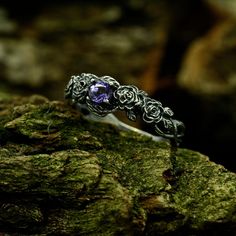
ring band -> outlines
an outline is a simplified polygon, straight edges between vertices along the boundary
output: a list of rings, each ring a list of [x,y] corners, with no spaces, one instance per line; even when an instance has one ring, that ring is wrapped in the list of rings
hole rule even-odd
[[[142,90],[139,90],[136,86],[130,85],[121,85],[113,78],[109,76],[105,76],[99,77],[93,74],[87,73],[83,73],[80,75],[72,76],[65,89],[65,98],[71,100],[73,104],[85,104],[88,108],[89,111],[99,116],[104,116],[117,110],[124,110],[130,120],[135,121],[139,115],[146,123],[152,124],[157,134],[162,137],[174,140],[178,145],[184,135],[185,126],[184,126],[183,122],[176,120],[172,118],[174,114],[172,110],[167,107],[163,107],[161,103],[149,97],[147,93]]]

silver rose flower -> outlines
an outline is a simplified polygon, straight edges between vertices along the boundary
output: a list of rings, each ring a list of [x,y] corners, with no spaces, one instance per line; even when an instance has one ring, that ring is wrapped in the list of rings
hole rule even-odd
[[[86,74],[84,73],[79,76],[72,76],[65,90],[65,96],[66,98],[70,98],[76,103],[84,103],[88,91],[88,87],[92,81],[93,81],[91,75],[93,74]]]
[[[135,86],[121,86],[114,92],[114,96],[117,100],[119,102],[118,105],[120,109],[130,109],[139,102],[138,92],[139,92],[138,88]]]
[[[71,100],[72,96],[73,90],[75,83],[76,79],[74,77],[73,75],[66,86],[64,93],[65,93],[65,97],[66,99],[70,98]]]
[[[146,98],[145,101],[145,103],[143,109],[144,111],[143,116],[143,120],[148,123],[153,123],[153,122],[157,123],[162,119],[163,109],[162,104],[159,102],[155,100],[150,98]]]

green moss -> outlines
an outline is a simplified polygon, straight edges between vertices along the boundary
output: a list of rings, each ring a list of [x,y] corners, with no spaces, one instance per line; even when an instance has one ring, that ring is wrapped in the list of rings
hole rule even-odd
[[[231,207],[236,205],[236,198],[234,194],[236,191],[236,175],[227,171],[224,167],[210,162],[208,158],[198,153],[194,153],[188,150],[180,150],[178,158],[178,164],[183,168],[187,170],[178,180],[178,184],[173,198],[176,205],[181,212],[187,215],[192,222],[192,226],[198,228],[204,228],[207,223],[212,222],[223,222],[232,219],[234,212]]]
[[[166,142],[155,142],[148,138],[132,132],[121,131],[111,125],[87,121],[82,118],[79,113],[61,102],[50,102],[40,97],[35,96],[28,99],[17,100],[11,104],[3,102],[0,119],[0,136],[4,140],[0,149],[0,226],[6,224],[5,232],[25,233],[43,235],[166,235],[174,234],[199,235],[205,232],[210,235],[219,233],[227,229],[229,233],[235,232],[236,218],[235,210],[236,206],[236,177],[221,166],[215,164],[202,154],[184,149],[178,149],[174,167],[171,156],[170,145]],[[171,168],[177,168],[180,172],[175,171]],[[8,211],[5,205],[10,206]]]
[[[22,205],[24,204],[6,203],[8,204],[4,204],[1,208],[2,212],[4,209],[5,214],[1,214],[0,217],[0,222],[4,222],[8,224],[14,225],[15,228],[23,229],[31,225],[31,227],[35,225],[41,225],[39,224],[43,222],[43,215],[40,209],[37,205],[28,204]],[[1,226],[4,227],[4,225]]]

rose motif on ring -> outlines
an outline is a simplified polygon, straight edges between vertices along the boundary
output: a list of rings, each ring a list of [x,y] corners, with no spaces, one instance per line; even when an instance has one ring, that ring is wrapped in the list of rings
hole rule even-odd
[[[73,80],[75,81],[75,83],[72,96],[76,99],[77,102],[83,102],[85,99],[87,94],[89,81],[88,80],[85,76],[85,78],[81,77],[77,77],[77,80]]]
[[[130,109],[139,101],[138,94],[139,89],[135,86],[121,86],[114,92],[114,96],[119,102],[119,104],[118,105],[120,109],[124,109],[125,108]]]
[[[159,122],[162,118],[163,110],[163,106],[162,108],[161,103],[153,99],[149,98],[147,98],[145,102],[143,117],[143,120],[148,123]]]
[[[73,91],[75,82],[75,79],[72,77],[68,83],[66,87],[64,92],[65,94],[65,98],[68,98],[66,99],[71,98],[72,98]]]

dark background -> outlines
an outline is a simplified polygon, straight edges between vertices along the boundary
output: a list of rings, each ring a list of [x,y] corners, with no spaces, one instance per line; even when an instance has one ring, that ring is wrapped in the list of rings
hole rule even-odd
[[[236,171],[236,153],[235,149],[236,119],[236,9],[234,1],[207,0],[151,1],[132,0],[122,1],[61,1],[0,1],[0,93],[28,95],[36,93],[44,95],[50,99],[63,100],[64,87],[72,75],[87,72],[102,75],[110,75],[123,84],[134,84],[148,92],[150,96],[162,102],[164,106],[169,106],[175,113],[175,117],[186,124],[186,135],[180,147],[193,149],[209,156],[211,160],[221,164],[232,171]],[[152,133],[151,127],[140,122],[133,124]]]

